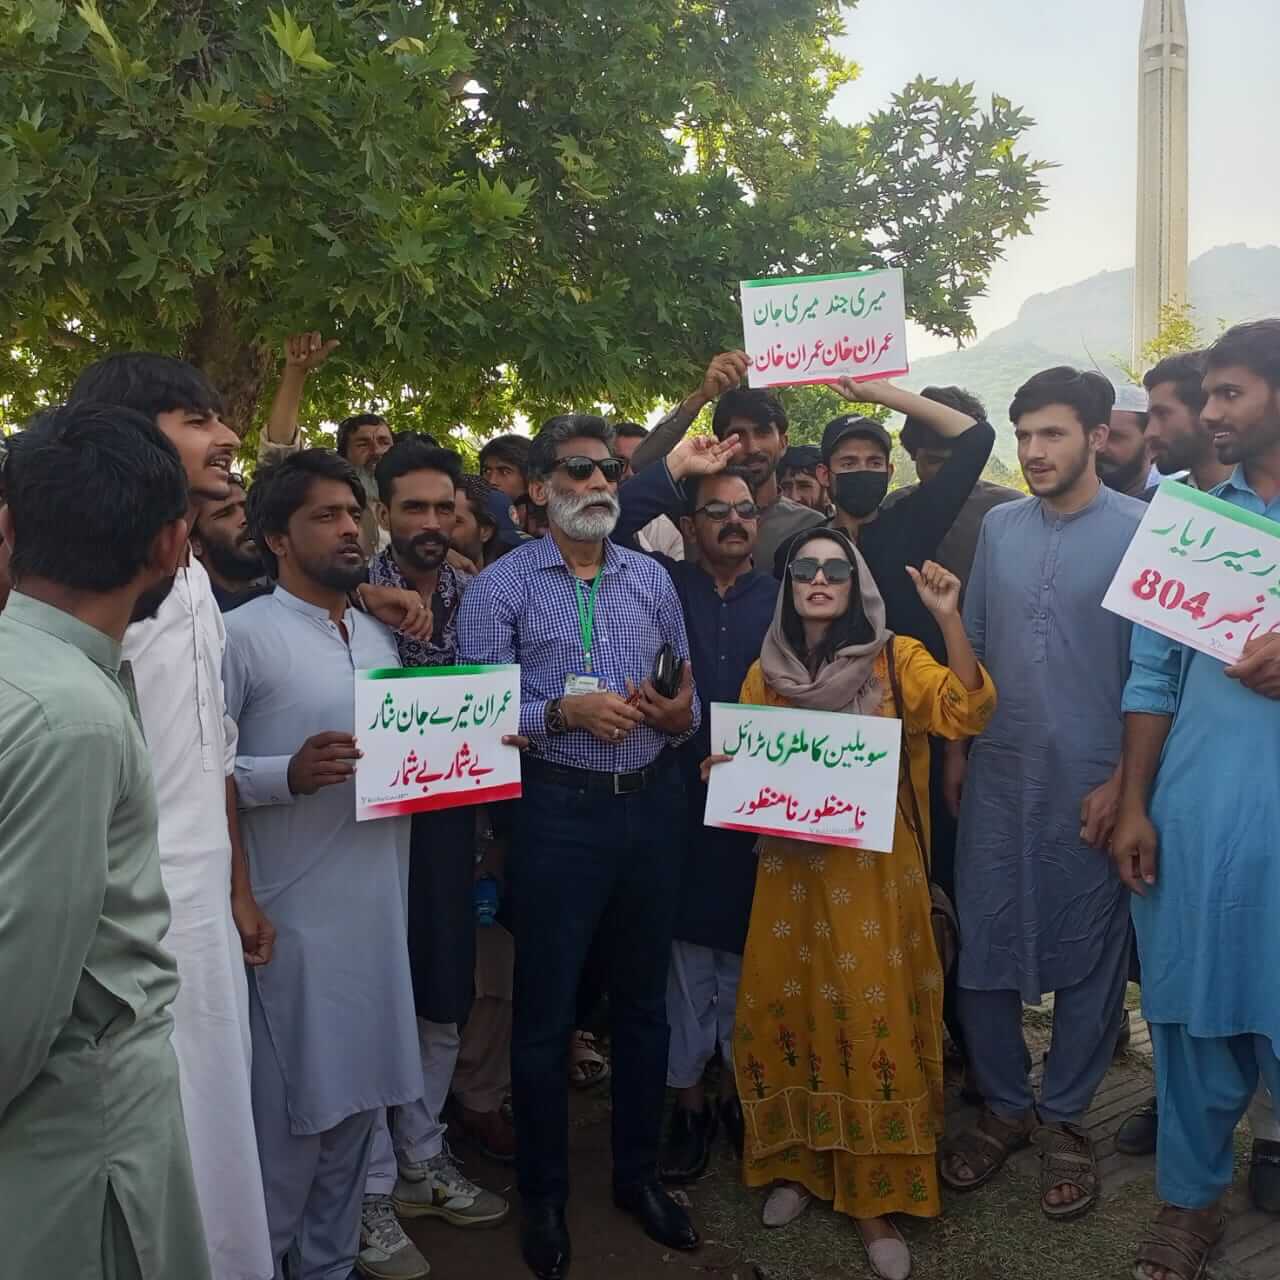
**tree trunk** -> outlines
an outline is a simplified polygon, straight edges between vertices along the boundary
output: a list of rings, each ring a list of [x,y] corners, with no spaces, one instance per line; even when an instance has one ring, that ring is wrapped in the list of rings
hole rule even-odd
[[[260,409],[263,390],[274,365],[273,351],[242,331],[236,315],[223,299],[215,283],[202,286],[198,294],[202,319],[184,340],[184,357],[206,374],[224,400],[226,422],[244,439],[251,433]]]

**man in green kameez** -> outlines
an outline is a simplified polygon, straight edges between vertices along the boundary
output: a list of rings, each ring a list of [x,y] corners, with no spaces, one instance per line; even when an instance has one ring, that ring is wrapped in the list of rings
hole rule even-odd
[[[186,543],[187,481],[176,451],[149,419],[130,410],[88,404],[53,411],[11,441],[3,477],[8,505],[0,510],[0,535],[11,553],[13,588],[0,621],[0,1114],[0,1230],[6,1275],[111,1280],[208,1280],[210,1273],[181,1108],[169,1008],[179,987],[174,960],[161,948],[170,913],[160,876],[155,795],[128,665],[121,662],[121,641],[129,622],[153,614],[169,591]]]

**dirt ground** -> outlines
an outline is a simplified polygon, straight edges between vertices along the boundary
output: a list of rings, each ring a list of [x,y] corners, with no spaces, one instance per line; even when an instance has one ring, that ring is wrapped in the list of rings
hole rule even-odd
[[[570,1230],[574,1249],[573,1280],[829,1280],[872,1276],[853,1225],[816,1203],[793,1225],[778,1231],[765,1230],[759,1221],[764,1191],[749,1192],[741,1185],[735,1160],[721,1139],[709,1175],[687,1191],[693,1216],[703,1236],[704,1246],[693,1255],[672,1254],[651,1243],[632,1220],[612,1207],[609,1192],[609,1105],[606,1091],[572,1098]],[[1099,1207],[1079,1223],[1052,1223],[1040,1214],[1034,1164],[1011,1165],[989,1186],[970,1196],[948,1196],[943,1217],[935,1222],[902,1224],[913,1254],[915,1280],[1128,1280],[1141,1230],[1156,1210],[1153,1162],[1133,1162],[1121,1185],[1106,1187]],[[469,1176],[514,1201],[510,1219],[496,1230],[469,1232],[430,1222],[405,1225],[432,1265],[435,1280],[529,1280],[519,1252],[514,1170],[488,1162],[461,1142],[456,1149]],[[1121,1055],[1107,1080],[1141,1093],[1151,1068],[1145,1051]],[[1049,1011],[1027,1010],[1026,1037],[1037,1061],[1048,1041]],[[1215,1280],[1239,1280],[1225,1263],[1211,1273]],[[1241,1132],[1238,1151],[1247,1152],[1247,1133]],[[948,1106],[961,1106],[952,1089]]]

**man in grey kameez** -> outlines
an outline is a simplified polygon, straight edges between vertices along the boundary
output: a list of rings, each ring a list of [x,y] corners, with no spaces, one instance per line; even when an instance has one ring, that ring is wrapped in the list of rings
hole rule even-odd
[[[1104,436],[1110,386],[1099,376],[1054,369],[1027,384],[1012,407],[1023,468],[1034,497],[996,507],[984,519],[964,607],[967,630],[999,693],[999,707],[987,730],[972,744],[960,815],[956,862],[957,906],[960,921],[959,1008],[976,1083],[991,1111],[1003,1121],[1027,1125],[1036,1114],[1022,1033],[1022,1005],[1056,992],[1053,1039],[1037,1114],[1042,1125],[1078,1127],[1112,1056],[1119,1024],[1130,943],[1127,897],[1109,862],[1091,843],[1102,843],[1113,820],[1122,732],[1121,699],[1128,668],[1129,624],[1099,606],[1145,509],[1141,503],[1100,486],[1093,461]]]
[[[4,473],[9,505],[0,511],[0,536],[13,553],[14,588],[0,623],[0,1130],[0,1237],[4,1276],[86,1280],[207,1280],[211,1274],[182,1114],[170,1008],[179,987],[175,962],[161,944],[171,916],[160,872],[155,791],[130,671],[120,655],[128,622],[147,616],[164,600],[185,545],[186,480],[177,453],[149,420],[124,409],[84,406],[56,411],[15,441]]]
[[[228,711],[240,728],[236,773],[253,889],[278,930],[273,963],[250,976],[254,1109],[277,1277],[283,1255],[296,1248],[291,1280],[347,1280],[359,1250],[360,1209],[376,1114],[422,1096],[423,1086],[407,951],[406,920],[409,820],[390,818],[356,824],[353,782],[355,669],[400,666],[395,640],[383,624],[347,607],[346,591],[362,579],[366,561],[357,541],[365,494],[349,464],[323,451],[310,449],[260,472],[249,495],[250,527],[279,584],[272,595],[253,601],[227,617],[228,643],[224,674]]]

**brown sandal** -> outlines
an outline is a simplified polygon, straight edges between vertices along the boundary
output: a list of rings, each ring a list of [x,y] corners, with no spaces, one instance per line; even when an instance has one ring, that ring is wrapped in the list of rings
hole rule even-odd
[[[1145,1266],[1162,1268],[1178,1280],[1201,1280],[1205,1276],[1210,1254],[1221,1238],[1225,1227],[1225,1218],[1217,1210],[1188,1210],[1166,1205],[1156,1217],[1139,1247],[1133,1271],[1134,1280],[1150,1280],[1141,1268]]]
[[[1001,1169],[1012,1154],[1027,1147],[1031,1139],[1033,1117],[1030,1113],[1020,1122],[1007,1122],[985,1106],[974,1128],[958,1135],[942,1144],[939,1176],[946,1186],[955,1191],[968,1191],[984,1185]],[[948,1163],[953,1157],[959,1157],[969,1167],[972,1177],[960,1178],[949,1170]]]
[[[1095,1151],[1088,1133],[1079,1126],[1063,1123],[1041,1126],[1034,1131],[1033,1140],[1040,1152],[1041,1160],[1040,1183],[1042,1212],[1052,1220],[1063,1221],[1083,1216],[1097,1203],[1100,1187]],[[1049,1192],[1064,1186],[1075,1187],[1083,1194],[1073,1202],[1057,1205],[1051,1204],[1047,1198]]]

